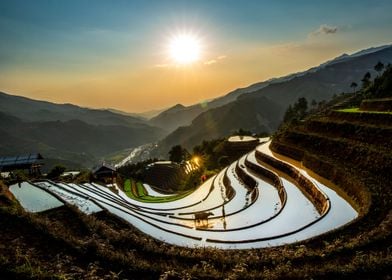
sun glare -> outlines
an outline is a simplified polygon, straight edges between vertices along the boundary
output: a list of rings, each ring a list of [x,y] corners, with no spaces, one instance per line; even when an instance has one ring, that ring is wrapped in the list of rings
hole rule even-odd
[[[201,44],[199,38],[191,34],[180,34],[175,36],[170,40],[169,45],[169,55],[172,60],[177,64],[184,65],[193,63],[199,60],[201,56]]]

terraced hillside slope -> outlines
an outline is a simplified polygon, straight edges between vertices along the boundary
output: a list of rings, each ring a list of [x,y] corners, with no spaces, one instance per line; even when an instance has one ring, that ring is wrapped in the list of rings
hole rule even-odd
[[[300,162],[306,167],[335,183],[349,196],[354,200],[359,210],[359,218],[354,222],[348,225],[344,229],[331,234],[338,236],[340,245],[333,250],[336,259],[346,264],[354,264],[357,260],[353,257],[359,254],[370,261],[363,263],[360,271],[382,270],[391,265],[392,215],[392,145],[392,115],[387,112],[373,112],[348,109],[350,110],[331,110],[324,114],[312,116],[305,121],[292,125],[277,135],[271,145],[271,149],[275,152]],[[386,272],[385,277],[390,274]]]

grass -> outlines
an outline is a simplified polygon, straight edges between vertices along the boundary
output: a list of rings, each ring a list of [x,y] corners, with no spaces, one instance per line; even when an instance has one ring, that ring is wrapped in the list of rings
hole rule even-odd
[[[131,179],[127,179],[124,183],[124,191],[127,195],[129,197],[133,199],[141,202],[156,203],[162,203],[174,201],[182,198],[188,195],[194,191],[193,189],[188,191],[168,196],[153,196],[149,195],[141,182],[135,182],[135,181]]]
[[[340,109],[335,111],[349,113],[363,113],[380,114],[392,114],[392,112],[388,111],[383,111],[385,112],[379,111],[362,111],[358,108],[347,108],[343,109]]]

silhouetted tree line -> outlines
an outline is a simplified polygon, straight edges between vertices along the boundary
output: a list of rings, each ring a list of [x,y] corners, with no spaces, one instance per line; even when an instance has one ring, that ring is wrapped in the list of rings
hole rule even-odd
[[[391,64],[388,64],[385,68],[382,62],[379,66],[380,61],[375,67],[375,69],[379,74],[367,87],[363,89],[363,96],[365,99],[378,98],[383,98],[390,97],[390,96],[392,92],[392,68]]]
[[[284,115],[283,122],[285,123],[289,123],[293,121],[297,121],[302,119],[307,115],[308,109],[308,102],[306,98],[302,97],[301,96],[294,104],[289,106]]]
[[[380,78],[383,73],[383,71],[388,69],[391,65],[389,64],[385,66],[381,61],[377,61],[379,62],[375,65],[374,65],[373,69],[378,73],[376,78],[374,79]],[[366,90],[371,84],[371,74],[370,72],[366,72],[361,80],[362,84],[362,90]],[[356,89],[358,86],[358,84],[354,81],[353,81],[350,86],[353,90],[354,93],[356,93]]]
[[[180,145],[176,145],[172,147],[168,153],[169,155],[169,160],[175,162],[180,163],[190,158],[190,153],[184,148]]]

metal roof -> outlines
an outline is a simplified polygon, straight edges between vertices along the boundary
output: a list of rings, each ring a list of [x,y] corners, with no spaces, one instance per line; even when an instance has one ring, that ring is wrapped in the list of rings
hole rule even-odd
[[[106,163],[102,163],[102,164],[98,166],[93,169],[93,173],[96,173],[102,170],[103,172],[106,168],[106,170],[114,171],[115,173],[116,169],[116,168],[111,165],[110,165]]]
[[[38,153],[33,153],[35,154],[22,155],[16,156],[0,157],[0,168],[3,167],[13,166],[16,165],[16,166],[23,165],[27,165],[36,163],[43,159],[42,155]]]

